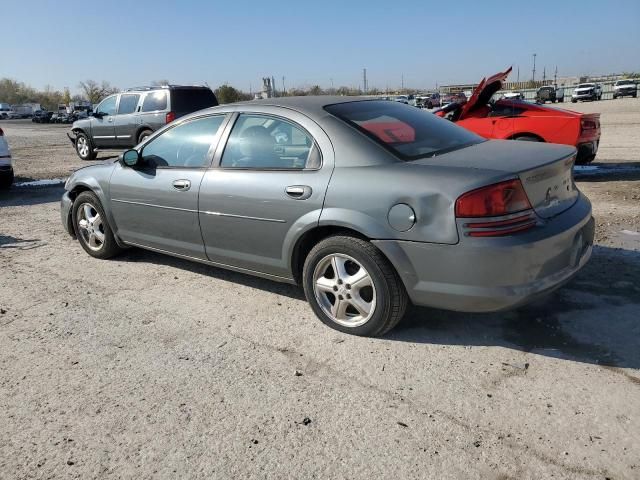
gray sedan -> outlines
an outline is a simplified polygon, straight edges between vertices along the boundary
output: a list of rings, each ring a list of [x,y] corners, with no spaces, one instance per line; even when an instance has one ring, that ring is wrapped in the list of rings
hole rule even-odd
[[[324,323],[340,331],[361,335],[383,335],[401,320],[408,303],[460,311],[489,312],[520,306],[568,281],[590,259],[594,230],[590,202],[577,190],[572,174],[576,148],[530,142],[488,141],[431,114],[400,103],[342,97],[290,97],[226,105],[203,110],[169,124],[118,159],[78,170],[67,181],[61,206],[62,224],[90,256],[105,259],[128,247],[139,247],[215,266],[301,285],[314,312]]]

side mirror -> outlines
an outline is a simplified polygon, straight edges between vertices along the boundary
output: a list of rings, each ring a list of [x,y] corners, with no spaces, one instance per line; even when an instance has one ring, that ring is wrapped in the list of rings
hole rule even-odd
[[[93,112],[92,115],[93,117],[101,119],[102,118],[106,115],[105,114],[101,112],[97,111],[95,112]]]
[[[122,155],[122,162],[124,166],[131,167],[135,167],[140,163],[141,159],[140,153],[136,149],[132,149],[125,151]]]

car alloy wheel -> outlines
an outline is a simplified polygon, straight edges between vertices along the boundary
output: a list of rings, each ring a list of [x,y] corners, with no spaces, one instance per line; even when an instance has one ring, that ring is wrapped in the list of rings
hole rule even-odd
[[[85,136],[81,136],[77,139],[76,146],[77,150],[79,154],[82,158],[85,158],[89,156],[90,148],[88,142],[88,141]]]
[[[85,202],[78,207],[77,214],[77,224],[79,228],[79,233],[82,237],[83,241],[88,248],[95,252],[101,251],[105,243],[105,233],[104,224],[100,213],[93,205]]]
[[[376,291],[372,278],[363,265],[350,256],[343,254],[331,254],[324,257],[316,266],[313,276],[313,288],[315,297],[323,312],[337,324],[347,327],[357,327],[367,323],[374,313],[376,306]]]

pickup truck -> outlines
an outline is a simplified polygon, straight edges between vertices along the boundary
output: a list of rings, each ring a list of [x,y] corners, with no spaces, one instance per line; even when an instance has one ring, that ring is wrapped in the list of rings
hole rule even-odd
[[[579,100],[600,100],[602,96],[602,88],[599,84],[593,83],[582,83],[577,86],[574,90],[571,101],[575,103]]]

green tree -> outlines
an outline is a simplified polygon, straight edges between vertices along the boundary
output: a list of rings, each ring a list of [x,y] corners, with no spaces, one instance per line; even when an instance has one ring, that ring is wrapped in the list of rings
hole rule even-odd
[[[72,100],[69,88],[65,88],[64,90],[63,99],[63,103],[67,105],[69,105],[70,104]]]
[[[227,84],[224,84],[217,88],[214,92],[220,104],[224,104],[247,100],[251,99],[250,95],[239,90]]]

